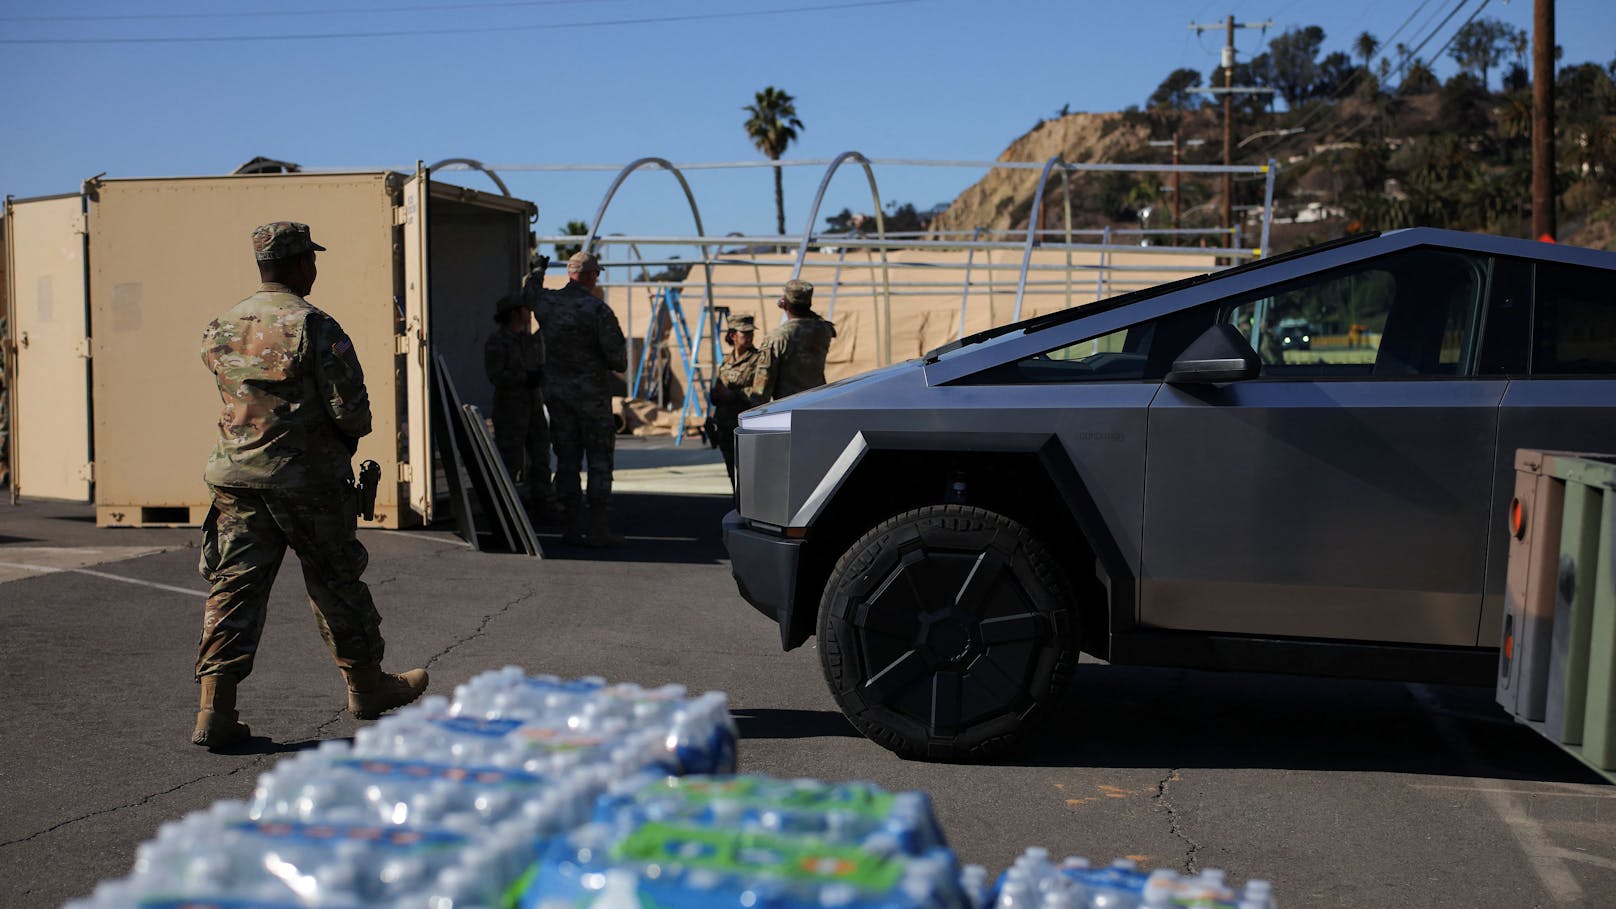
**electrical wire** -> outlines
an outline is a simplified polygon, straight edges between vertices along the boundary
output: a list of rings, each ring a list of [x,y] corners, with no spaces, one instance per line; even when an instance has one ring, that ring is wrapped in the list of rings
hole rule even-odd
[[[1313,125],[1325,116],[1338,113],[1333,105],[1355,89],[1367,70],[1367,63],[1364,67],[1357,69],[1331,94],[1326,103],[1316,106],[1291,128],[1305,129]],[[1397,37],[1432,0],[1423,0],[1388,37],[1382,46],[1394,42]],[[1399,72],[1408,65],[1416,50],[1410,50],[1402,56]],[[1284,136],[1276,136],[1267,143],[1264,151],[1270,151],[1283,141]],[[1458,0],[1458,4],[1447,18],[1451,18],[1468,0]],[[1432,31],[1418,46],[1422,47],[1436,34]],[[1431,19],[1440,14],[1441,6]],[[1484,0],[1482,8],[1491,0]]]
[[[0,22],[33,23],[99,21],[152,21],[157,20],[255,18],[282,16],[306,16],[352,14],[429,12],[478,9],[505,9],[614,2],[623,2],[623,0],[503,0],[499,2],[488,2],[469,2],[406,6],[347,7],[329,7],[314,9],[285,9],[273,8],[255,11],[218,11],[179,13],[156,13],[96,15],[16,16],[0,16]]]
[[[569,30],[588,28],[747,18],[806,12],[832,11],[919,3],[925,0],[856,0],[848,2],[767,9],[695,14],[671,15],[564,23],[357,32],[260,35],[179,36],[92,38],[48,38],[26,39],[0,38],[0,45],[93,45],[225,43],[379,38]]]

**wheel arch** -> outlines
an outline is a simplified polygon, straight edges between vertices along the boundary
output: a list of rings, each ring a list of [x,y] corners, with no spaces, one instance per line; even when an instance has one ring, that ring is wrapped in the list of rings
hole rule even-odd
[[[1055,435],[1038,433],[950,433],[947,448],[936,446],[936,435],[895,432],[858,433],[799,513],[806,528],[790,615],[781,617],[782,644],[789,651],[815,634],[818,609],[826,582],[839,556],[866,531],[889,518],[912,508],[945,503],[954,476],[963,473],[966,503],[1002,513],[1034,529],[1062,556],[1059,563],[1079,596],[1082,651],[1108,659],[1111,634],[1133,627],[1136,589],[1134,575],[1069,454]],[[1073,553],[1064,542],[1071,539],[1082,548]]]

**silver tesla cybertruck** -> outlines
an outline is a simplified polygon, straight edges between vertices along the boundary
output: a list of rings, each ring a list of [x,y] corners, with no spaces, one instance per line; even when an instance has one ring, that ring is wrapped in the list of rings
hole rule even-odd
[[[824,674],[840,707],[863,734],[901,755],[934,760],[984,760],[1014,744],[1063,691],[1081,652],[1115,663],[1488,685],[1496,671],[1506,565],[1505,524],[1517,448],[1616,452],[1616,254],[1428,228],[1361,236],[978,333],[912,359],[748,411],[738,428],[739,508],[725,517],[725,539],[741,595],[778,626],[787,651],[817,633]],[[1307,326],[1308,343],[1285,343],[1280,326]]]

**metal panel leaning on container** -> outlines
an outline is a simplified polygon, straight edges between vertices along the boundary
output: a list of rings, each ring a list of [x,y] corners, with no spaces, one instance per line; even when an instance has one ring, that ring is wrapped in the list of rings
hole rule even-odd
[[[212,494],[198,570],[210,584],[195,674],[202,693],[192,742],[212,749],[237,743],[251,735],[236,711],[236,686],[251,672],[273,582],[288,546],[298,553],[319,630],[347,682],[349,710],[363,720],[419,698],[428,681],[424,668],[395,675],[380,671],[384,648],[377,611],[362,577],[369,555],[355,536],[358,504],[350,458],[372,426],[369,399],[354,345],[337,321],[305,300],[317,277],[315,254],[325,249],[313,242],[308,225],[281,220],[255,228],[251,239],[262,282],[258,290],[209,324],[203,335],[202,359],[214,375],[223,406],[217,439],[204,476]]]

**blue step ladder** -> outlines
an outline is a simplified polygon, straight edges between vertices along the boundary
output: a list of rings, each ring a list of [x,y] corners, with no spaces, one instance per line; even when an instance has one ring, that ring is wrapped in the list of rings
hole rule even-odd
[[[675,447],[682,445],[688,417],[692,414],[704,418],[709,414],[708,393],[710,383],[699,363],[699,354],[704,340],[711,344],[713,364],[720,362],[719,337],[722,333],[718,323],[724,314],[723,308],[710,308],[704,305],[693,337],[681,303],[681,291],[677,288],[664,288],[653,292],[651,315],[647,323],[646,333],[631,387],[631,397],[639,397],[645,380],[652,348],[657,343],[661,318],[665,312],[668,316],[675,346],[678,350],[684,377],[684,398],[675,435]]]

